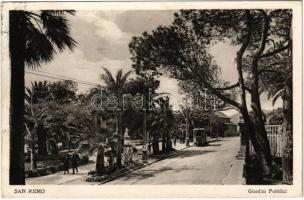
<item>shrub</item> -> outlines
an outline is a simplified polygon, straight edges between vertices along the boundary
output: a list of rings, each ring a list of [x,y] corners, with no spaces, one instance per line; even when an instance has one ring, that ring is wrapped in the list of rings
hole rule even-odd
[[[29,178],[30,177],[38,177],[39,175],[39,173],[37,169],[32,169],[34,170],[30,170]]]
[[[56,170],[59,171],[64,170],[64,166],[63,163],[60,163],[56,165]]]
[[[25,173],[25,178],[29,178],[32,173],[32,170],[26,170]]]
[[[39,176],[43,176],[47,175],[47,169],[45,168],[39,168],[37,169]]]
[[[79,165],[81,165],[85,164],[89,162],[89,157],[87,156],[82,156],[82,157],[79,162]]]
[[[50,166],[49,168],[52,173],[56,173],[58,170],[59,169],[55,166]]]
[[[48,175],[53,173],[51,169],[51,166],[47,166],[46,169]]]

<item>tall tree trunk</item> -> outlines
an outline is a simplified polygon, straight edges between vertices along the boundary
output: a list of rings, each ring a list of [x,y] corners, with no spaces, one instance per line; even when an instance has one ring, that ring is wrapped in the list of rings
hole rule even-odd
[[[163,129],[161,130],[162,132],[162,153],[165,153],[166,151],[166,135],[165,131],[167,130]]]
[[[293,87],[292,78],[293,61],[292,46],[292,29],[290,29],[289,46],[289,63],[288,67],[286,71],[288,72],[288,76],[285,83],[284,92],[282,97],[283,101],[283,113],[284,117],[283,128],[283,153],[282,160],[283,178],[283,182],[287,184],[293,184],[293,126],[292,122],[293,118],[293,96],[292,85]]]
[[[96,162],[96,172],[98,175],[102,175],[105,171],[104,158],[104,147],[100,144],[98,148],[98,150]]]
[[[39,155],[46,156],[48,155],[47,147],[46,143],[47,139],[46,132],[41,124],[39,124],[35,127],[37,127],[35,130],[37,136],[38,142],[37,141],[38,145],[38,151]]]
[[[253,116],[254,136],[256,141],[253,145],[256,154],[260,163],[264,175],[270,175],[272,168],[272,157],[269,142],[265,128],[265,126],[264,121],[265,121],[263,112],[261,108],[260,95],[259,90],[259,86],[258,63],[258,56],[257,56],[253,58],[253,61],[251,66],[251,70],[253,78],[253,79],[251,83],[251,107],[253,112]],[[251,140],[254,137],[250,137]]]
[[[32,170],[37,168],[36,158],[35,149],[35,127],[34,125],[34,130],[31,132],[28,127],[26,123],[25,124],[25,128],[27,132],[31,137],[31,144],[30,142],[31,148],[31,157],[30,155],[31,161],[31,168]],[[36,126],[36,123],[35,124]]]
[[[254,130],[254,134],[257,142],[254,146],[255,152],[259,160],[264,173],[264,175],[270,175],[272,167],[272,157],[270,149],[269,141],[267,135],[264,124],[263,114],[259,104],[259,96],[252,95],[251,98],[251,106],[253,110],[254,115],[253,120]]]
[[[166,146],[167,140],[166,142],[167,136],[166,137],[167,133],[167,116],[166,105],[164,102],[163,107],[163,109],[164,123],[162,131],[162,152],[165,153],[167,149]]]
[[[24,92],[25,84],[24,78],[25,56],[25,41],[21,32],[18,22],[23,19],[19,19],[18,13],[14,11],[10,11],[9,16],[10,23],[9,42],[10,53],[11,63],[11,75],[10,102],[10,151],[9,184],[14,185],[25,185],[25,177],[24,173],[25,169],[24,162],[24,102],[25,90]]]
[[[147,120],[146,111],[144,111],[143,114],[143,129],[144,143],[145,148],[147,148],[147,144],[148,140],[147,134],[146,121],[147,121],[146,118]]]
[[[283,178],[283,182],[287,184],[292,184],[293,182],[293,135],[292,116],[292,112],[293,108],[292,101],[292,78],[290,78],[286,81],[286,85],[284,90],[283,101],[283,113],[284,117],[283,128],[283,154],[282,158]]]
[[[186,146],[189,146],[189,115],[188,102],[186,97],[186,142],[185,140]]]
[[[172,147],[171,134],[168,130],[167,132],[166,136],[167,134],[166,143],[166,151],[169,152],[172,150]]]
[[[117,111],[119,112],[116,115],[116,130],[118,138],[117,150],[116,159],[117,157],[116,163],[117,161],[117,167],[120,168],[122,167],[122,161],[121,163],[122,159],[121,155],[122,153],[122,134],[121,125],[121,121],[122,115],[121,117],[121,112]]]
[[[154,132],[153,139],[152,147],[153,149],[153,155],[158,155],[159,153],[159,136],[155,133]]]
[[[252,78],[251,87],[251,106],[253,113],[253,122],[255,135],[257,143],[258,144],[255,144],[260,146],[258,148],[254,146],[255,150],[257,149],[256,154],[259,159],[261,165],[264,173],[264,175],[269,175],[271,174],[272,166],[272,158],[269,141],[267,135],[264,122],[265,122],[264,115],[261,107],[259,87],[259,79],[258,64],[262,50],[265,48],[259,47],[260,51],[254,56],[251,67]],[[264,25],[266,28],[265,32],[263,32],[262,39],[267,37],[267,29],[268,23],[265,22]],[[263,43],[264,40],[261,41],[261,46],[265,46],[264,41]]]
[[[35,147],[36,141],[35,143],[36,127],[37,125],[35,121],[34,130],[32,132],[31,137],[32,135],[31,141],[32,139],[31,148],[31,169],[36,169],[37,167],[36,156]]]
[[[251,39],[252,29],[252,18],[248,11],[246,15],[247,19],[247,27],[248,31],[247,36],[244,41],[241,47],[237,53],[237,60],[238,80],[240,88],[241,106],[240,110],[243,116],[245,127],[246,133],[248,134],[254,148],[257,157],[260,163],[261,169],[263,169],[265,174],[270,173],[269,167],[271,167],[271,157],[269,145],[264,125],[263,116],[261,108],[258,90],[258,75],[257,69],[258,63],[258,59],[260,55],[263,51],[265,47],[265,37],[267,37],[268,21],[265,21],[264,24],[262,42],[258,52],[254,59],[251,67],[252,73],[254,77],[249,91],[251,94],[251,106],[254,112],[254,119],[253,121],[249,115],[246,100],[246,89],[245,82],[243,76],[243,55],[247,48],[249,44]]]

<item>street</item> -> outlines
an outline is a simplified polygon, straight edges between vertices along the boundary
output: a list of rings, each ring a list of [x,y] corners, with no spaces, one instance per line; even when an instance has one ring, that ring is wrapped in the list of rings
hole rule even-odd
[[[154,163],[143,168],[130,173],[116,180],[106,183],[109,184],[125,184],[129,185],[134,184],[207,184],[223,184],[223,181],[227,176],[231,167],[231,164],[235,161],[237,153],[240,147],[239,144],[239,137],[230,137],[228,138],[223,138],[218,141],[214,141],[209,144],[209,146],[203,147],[197,147],[195,146],[182,150],[179,155]]]
[[[129,185],[134,184],[223,184],[223,181],[227,176],[230,170],[232,164],[236,159],[236,155],[239,149],[239,137],[229,137],[225,138],[221,138],[217,141],[210,142],[208,146],[200,147],[194,146],[178,151],[176,156],[173,156],[151,164],[145,167],[127,174],[116,180],[106,183],[107,184],[125,184]],[[95,167],[95,163],[94,163],[79,167],[79,173],[74,175],[73,174],[63,175],[63,172],[41,177],[26,179],[26,184],[32,185],[41,184],[52,184],[59,185],[63,184],[68,185],[84,185],[99,184],[87,182],[85,180],[87,173]]]

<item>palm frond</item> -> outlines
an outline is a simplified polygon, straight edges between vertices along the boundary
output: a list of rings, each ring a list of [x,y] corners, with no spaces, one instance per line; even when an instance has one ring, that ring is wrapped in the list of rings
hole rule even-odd
[[[119,70],[118,71],[116,75],[116,85],[118,89],[121,85],[123,85],[121,78],[123,73],[123,70],[121,69]]]
[[[282,89],[278,91],[273,97],[272,101],[272,105],[275,105],[276,102],[279,97],[282,97],[285,91],[285,89]]]
[[[132,72],[133,71],[129,71],[125,73],[121,78],[121,82],[124,84],[125,83]]]
[[[70,14],[74,16],[76,13],[76,11],[74,10],[43,10],[43,12],[45,12],[49,13],[53,15],[62,15],[66,13]]]
[[[10,42],[15,40],[22,35],[25,40],[25,53],[24,51],[25,59],[25,63],[30,67],[39,67],[42,61],[46,63],[51,61],[56,51],[54,47],[57,46],[59,51],[62,51],[67,46],[70,50],[77,45],[76,41],[71,37],[70,30],[70,26],[67,20],[63,13],[67,13],[73,15],[75,14],[75,11],[69,10],[57,10],[49,11],[45,10],[40,12],[20,11],[10,11],[10,38],[11,36]],[[10,50],[18,48],[15,43],[12,43]]]
[[[69,24],[67,19],[64,15],[65,11],[61,11],[57,10],[55,11],[41,11],[41,18],[46,37],[52,42],[55,43],[59,50],[59,51],[63,51],[67,46],[71,51],[77,44],[77,42],[71,37],[70,30],[70,24]]]
[[[28,88],[26,86],[25,90],[26,89],[25,97],[25,101],[29,106],[31,104],[32,98],[32,91]]]
[[[108,85],[116,85],[115,79],[114,78],[109,70],[103,67],[103,69],[105,73],[106,74],[101,74],[100,78]]]
[[[26,62],[28,66],[36,67],[41,65],[39,64],[42,62],[49,62],[53,59],[53,55],[55,52],[55,50],[52,43],[48,40],[48,38],[35,27],[31,24],[28,24],[28,30],[25,32],[27,33],[25,37],[26,37],[28,42],[27,42],[25,50],[25,62]]]

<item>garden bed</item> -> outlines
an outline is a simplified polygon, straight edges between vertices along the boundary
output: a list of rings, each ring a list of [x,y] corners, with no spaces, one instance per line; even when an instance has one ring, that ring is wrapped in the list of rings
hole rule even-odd
[[[25,177],[27,178],[43,176],[53,174],[64,170],[64,168],[62,160],[51,160],[49,161],[38,162],[37,165],[37,169],[33,169],[25,170]],[[88,163],[89,161],[89,157],[83,155],[79,162],[79,165],[83,165]]]

